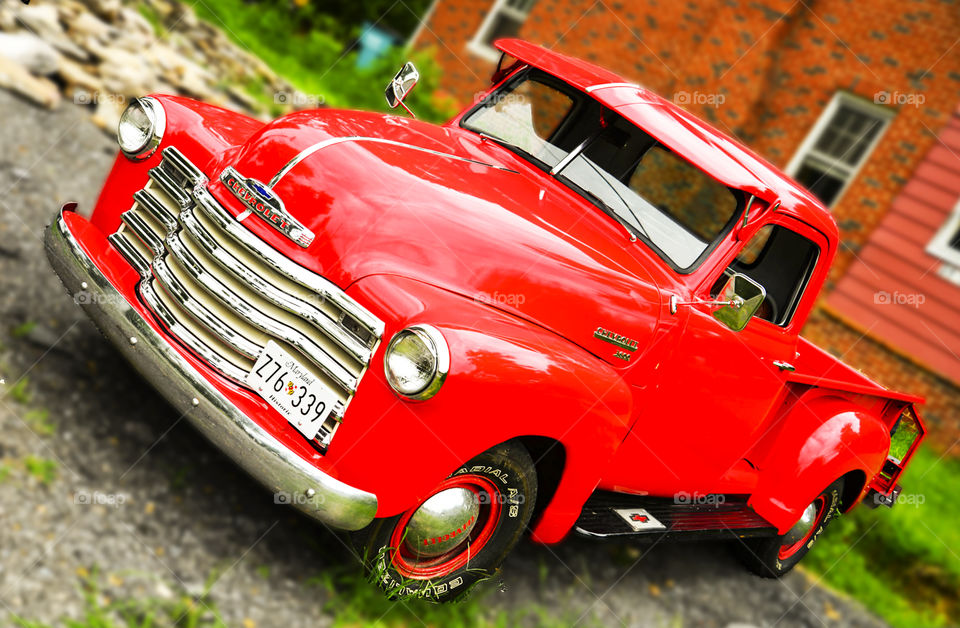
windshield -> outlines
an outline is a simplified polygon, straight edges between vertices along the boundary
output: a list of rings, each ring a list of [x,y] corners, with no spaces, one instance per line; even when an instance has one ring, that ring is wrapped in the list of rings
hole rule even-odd
[[[534,162],[595,204],[645,242],[677,270],[687,273],[698,266],[712,246],[732,224],[740,206],[741,195],[713,179],[622,117],[581,92],[540,71],[531,69],[490,95],[462,120],[464,128],[486,135]]]

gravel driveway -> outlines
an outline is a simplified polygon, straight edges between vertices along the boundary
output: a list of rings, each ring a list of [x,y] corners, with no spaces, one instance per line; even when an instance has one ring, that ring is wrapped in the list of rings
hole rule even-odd
[[[115,156],[114,142],[89,122],[89,111],[67,104],[52,112],[38,109],[0,90],[0,266],[0,436],[0,624],[10,625],[14,615],[49,622],[83,613],[82,577],[97,570],[104,594],[115,600],[131,596],[172,597],[183,591],[199,595],[209,577],[219,573],[210,594],[229,627],[324,626],[335,622],[336,603],[325,609],[333,594],[327,587],[312,585],[317,576],[353,569],[343,540],[282,506],[210,446],[125,365],[66,294],[48,266],[42,251],[41,231],[60,204],[72,199],[89,208]],[[484,610],[544,608],[553,616],[614,626],[884,626],[860,606],[815,585],[813,577],[796,571],[781,582],[760,580],[740,568],[728,543],[701,543],[656,546],[598,545],[574,539],[551,549],[523,543],[507,563],[502,584],[482,597]]]

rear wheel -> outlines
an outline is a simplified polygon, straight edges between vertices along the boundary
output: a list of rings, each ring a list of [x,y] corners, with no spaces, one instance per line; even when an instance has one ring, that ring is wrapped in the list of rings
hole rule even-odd
[[[759,575],[771,578],[778,578],[790,571],[812,547],[823,531],[838,512],[843,488],[843,479],[838,479],[820,494],[804,511],[799,521],[785,534],[774,537],[744,541],[740,549],[740,556],[746,566]]]
[[[441,483],[417,506],[397,516],[377,520],[358,538],[365,569],[390,598],[418,597],[444,602],[460,597],[478,583],[494,575],[529,523],[535,505],[537,488],[534,463],[522,444],[511,441],[495,447],[473,458]]]

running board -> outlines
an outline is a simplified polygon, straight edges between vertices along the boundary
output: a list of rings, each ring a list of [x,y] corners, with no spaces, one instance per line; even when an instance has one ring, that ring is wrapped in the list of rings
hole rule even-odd
[[[588,499],[574,527],[575,532],[583,536],[593,538],[639,537],[689,540],[751,538],[777,535],[776,529],[747,505],[748,495],[680,495],[676,498],[637,496],[599,490]]]

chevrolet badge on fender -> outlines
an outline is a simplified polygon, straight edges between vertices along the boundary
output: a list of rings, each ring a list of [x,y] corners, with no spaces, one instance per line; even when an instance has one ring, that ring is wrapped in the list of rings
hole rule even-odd
[[[634,352],[639,346],[637,341],[626,337],[615,332],[599,327],[593,332],[595,337],[610,343],[614,345]]]

